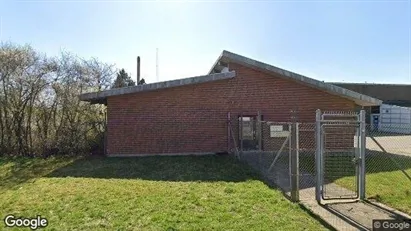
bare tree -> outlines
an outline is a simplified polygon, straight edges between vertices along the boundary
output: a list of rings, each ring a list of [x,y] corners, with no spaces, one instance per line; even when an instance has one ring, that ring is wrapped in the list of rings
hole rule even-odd
[[[104,130],[105,108],[100,105],[92,105],[79,101],[78,95],[87,91],[100,91],[110,87],[114,76],[114,67],[99,61],[95,58],[87,60],[79,58],[67,52],[63,52],[57,57],[49,58],[26,45],[22,46],[3,42],[0,46],[0,152],[9,155],[37,155],[60,154],[82,154],[89,151],[91,147],[100,141],[101,135]]]

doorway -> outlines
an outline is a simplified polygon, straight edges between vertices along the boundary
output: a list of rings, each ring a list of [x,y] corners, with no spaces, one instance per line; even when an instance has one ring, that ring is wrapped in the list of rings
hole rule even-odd
[[[257,125],[257,117],[258,116],[255,115],[251,116],[240,116],[238,117],[239,123],[239,142],[241,146],[242,144],[243,151],[259,150],[258,149],[258,141],[256,133]]]

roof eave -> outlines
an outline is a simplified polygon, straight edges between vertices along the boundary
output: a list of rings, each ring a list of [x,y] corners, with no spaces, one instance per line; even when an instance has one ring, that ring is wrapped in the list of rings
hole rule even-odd
[[[215,81],[227,79],[234,78],[236,75],[235,71],[228,72],[208,75],[192,77],[181,79],[141,85],[129,87],[119,88],[113,89],[97,92],[86,93],[79,96],[80,100],[89,102],[94,103],[98,103],[100,102],[106,104],[106,97],[143,92],[157,90],[169,88],[202,83]]]

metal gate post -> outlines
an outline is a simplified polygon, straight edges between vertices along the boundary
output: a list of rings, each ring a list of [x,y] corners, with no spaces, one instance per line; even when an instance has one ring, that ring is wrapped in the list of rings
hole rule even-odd
[[[360,154],[360,159],[359,172],[360,176],[359,177],[360,181],[359,188],[359,194],[360,200],[364,200],[365,198],[365,179],[366,181],[365,172],[365,161],[366,155],[365,157],[366,143],[366,130],[365,117],[366,115],[365,110],[361,110],[360,113],[360,140],[359,144]]]
[[[240,134],[240,153],[239,158],[240,160],[243,155],[243,113],[241,113],[241,117],[239,118],[241,118],[239,124],[240,122],[239,136]]]
[[[103,150],[104,156],[107,156],[107,140],[108,142],[107,135],[107,106],[104,112],[103,129],[104,127],[103,138]]]
[[[293,122],[291,128],[291,138],[292,150],[290,158],[291,158],[291,200],[294,202],[298,202],[299,200],[299,152],[298,137],[299,133],[298,129],[299,125],[297,122]]]
[[[321,156],[321,151],[322,153],[321,146],[321,110],[317,108],[316,113],[316,127],[315,131],[316,135],[316,151],[315,156],[316,176],[316,181],[315,196],[318,203],[322,202],[321,201],[321,188],[322,184],[321,180],[322,180],[321,176],[322,172],[321,165],[322,167],[321,161],[322,163]]]
[[[230,129],[231,125],[231,115],[229,111],[227,114],[227,152],[231,154],[231,149],[230,151],[231,145],[231,133]]]
[[[257,122],[257,130],[258,144],[258,148],[260,152],[262,149],[262,122],[261,122],[262,120],[260,111],[258,111]]]

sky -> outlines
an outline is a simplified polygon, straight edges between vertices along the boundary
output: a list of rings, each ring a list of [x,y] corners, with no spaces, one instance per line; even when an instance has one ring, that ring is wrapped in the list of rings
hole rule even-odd
[[[136,57],[141,56],[141,76],[149,83],[208,74],[207,73],[223,50],[229,51],[322,81],[411,84],[411,5],[410,0],[398,1],[354,1],[350,0],[342,1],[274,1],[148,1],[12,1],[0,0],[0,40],[20,44],[30,44],[33,48],[50,56],[58,55],[62,50],[69,51],[83,58],[95,57],[106,63],[115,64],[117,68],[123,68],[136,80]],[[156,52],[158,48],[158,63],[156,61]],[[158,67],[158,78],[156,74],[156,63]]]

